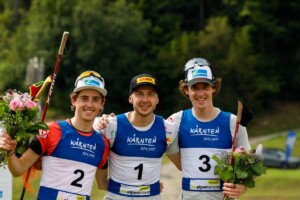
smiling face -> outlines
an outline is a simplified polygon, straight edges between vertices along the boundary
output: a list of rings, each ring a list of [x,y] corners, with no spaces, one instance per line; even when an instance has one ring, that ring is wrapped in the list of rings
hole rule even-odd
[[[152,116],[152,115],[159,101],[158,95],[155,89],[151,86],[140,86],[136,88],[129,97],[129,102],[133,105],[134,113],[135,111],[138,115],[146,117],[149,116],[153,117]]]
[[[81,90],[78,94],[71,97],[72,106],[75,107],[75,116],[76,120],[83,122],[93,122],[95,118],[99,113],[103,111],[103,108],[105,101],[103,97],[98,91],[90,89],[86,90]]]
[[[187,87],[186,92],[186,93],[189,97],[190,101],[191,101],[194,108],[197,109],[203,110],[208,109],[213,107],[213,94],[215,91],[215,90],[210,84],[202,82],[198,82],[189,87]]]

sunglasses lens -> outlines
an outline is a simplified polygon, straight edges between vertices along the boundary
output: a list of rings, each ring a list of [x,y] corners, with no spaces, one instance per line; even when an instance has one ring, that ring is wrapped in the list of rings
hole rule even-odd
[[[86,71],[82,73],[81,73],[77,79],[75,83],[75,87],[77,85],[78,81],[86,77],[93,76],[100,80],[104,85],[104,80],[99,73],[98,73],[94,71]]]
[[[94,71],[86,71],[82,73],[81,73],[79,77],[78,78],[78,79],[82,79],[82,78],[90,76],[94,76],[98,78],[101,78],[101,75],[98,73]]]
[[[188,69],[194,68],[197,63],[198,66],[202,66],[204,65],[209,66],[209,64],[205,59],[199,58],[195,58],[190,60],[186,63],[185,67],[185,71],[190,70]]]

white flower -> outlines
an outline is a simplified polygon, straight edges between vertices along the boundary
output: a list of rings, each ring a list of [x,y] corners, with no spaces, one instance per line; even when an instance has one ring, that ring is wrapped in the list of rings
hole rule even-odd
[[[255,155],[260,156],[261,156],[262,152],[263,145],[262,144],[258,144],[255,151]]]

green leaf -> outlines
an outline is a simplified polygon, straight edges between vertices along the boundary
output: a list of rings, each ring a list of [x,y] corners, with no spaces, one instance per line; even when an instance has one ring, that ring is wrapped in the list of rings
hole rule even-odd
[[[217,162],[220,160],[218,156],[217,155],[213,155],[212,158],[214,160]]]
[[[255,181],[251,179],[250,180],[246,180],[242,183],[245,185],[249,188],[254,188],[255,186]]]
[[[257,163],[256,162],[253,166],[252,164],[252,169],[259,175],[266,174],[266,170],[267,168],[263,166],[263,162],[261,161]]]
[[[29,126],[26,130],[27,133],[35,134],[35,135],[39,133],[37,132],[41,129],[42,130],[48,130],[49,128],[46,123],[42,122],[39,122],[35,124]]]
[[[18,142],[22,140],[20,139],[24,137],[25,135],[26,137],[26,131],[22,128],[20,128],[17,133],[16,135],[16,139]]]
[[[242,170],[243,169],[237,169],[236,173],[238,178],[240,179],[244,179],[248,177],[248,173],[247,172]]]
[[[234,176],[234,174],[232,172],[228,171],[223,173],[225,174],[222,176],[222,180],[224,181],[231,180]]]

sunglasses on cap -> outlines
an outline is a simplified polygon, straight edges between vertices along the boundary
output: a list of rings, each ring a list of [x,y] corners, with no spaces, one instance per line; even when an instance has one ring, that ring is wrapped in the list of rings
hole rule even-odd
[[[209,64],[207,60],[200,58],[194,58],[190,60],[185,64],[185,68],[184,71],[186,71],[190,69],[193,69],[194,67],[201,66],[209,66]]]
[[[75,86],[77,85],[78,81],[86,77],[93,76],[97,78],[102,82],[103,82],[103,84],[105,83],[103,78],[102,78],[100,74],[94,71],[86,71],[84,72],[83,72],[79,75],[77,79],[76,78]]]
[[[73,93],[75,93],[82,90],[89,89],[97,90],[99,92],[105,97],[107,95],[107,91],[104,86],[105,86],[104,80],[99,73],[98,73],[94,71],[85,71],[79,75],[75,83],[75,87],[73,91]]]

